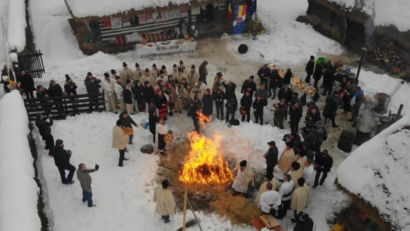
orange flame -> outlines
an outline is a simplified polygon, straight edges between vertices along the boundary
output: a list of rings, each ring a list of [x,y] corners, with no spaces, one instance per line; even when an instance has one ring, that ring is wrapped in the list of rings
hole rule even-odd
[[[230,182],[234,179],[233,175],[229,168],[227,162],[223,161],[222,155],[218,152],[220,145],[221,137],[217,134],[214,140],[194,132],[188,134],[191,144],[191,149],[187,157],[179,178],[183,183],[214,184],[222,184]]]
[[[204,123],[209,123],[210,121],[209,117],[205,115],[198,111],[197,110],[197,114],[199,117],[199,123],[201,127],[206,128],[206,124]]]

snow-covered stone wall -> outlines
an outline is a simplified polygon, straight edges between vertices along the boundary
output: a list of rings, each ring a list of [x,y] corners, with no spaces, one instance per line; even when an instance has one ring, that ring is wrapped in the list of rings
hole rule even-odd
[[[26,44],[26,39],[25,30],[27,26],[25,9],[26,5],[24,0],[9,0],[9,9],[8,13],[9,17],[8,20],[8,35],[9,49],[13,50],[16,49],[19,51],[23,51]]]

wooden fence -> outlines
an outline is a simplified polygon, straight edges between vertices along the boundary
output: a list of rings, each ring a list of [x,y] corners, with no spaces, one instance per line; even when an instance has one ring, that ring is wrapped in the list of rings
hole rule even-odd
[[[47,115],[51,114],[54,119],[64,119],[68,116],[74,116],[81,113],[102,112],[106,110],[104,95],[104,91],[103,93],[91,94],[84,94],[73,96],[64,95],[59,97],[40,98],[28,99],[24,99],[25,106],[28,114],[29,120],[31,121],[35,120],[37,115]]]

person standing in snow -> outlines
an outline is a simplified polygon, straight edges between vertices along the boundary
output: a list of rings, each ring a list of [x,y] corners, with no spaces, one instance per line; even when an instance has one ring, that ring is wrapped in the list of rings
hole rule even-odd
[[[158,117],[158,124],[156,125],[157,141],[157,147],[160,155],[166,156],[167,154],[165,153],[166,149],[165,150],[166,145],[165,140],[164,141],[165,136],[168,132],[168,131],[164,124],[164,120],[162,117]]]
[[[326,96],[327,92],[330,96],[331,95],[333,86],[335,80],[336,68],[331,64],[329,64],[323,74],[323,81],[324,91],[322,95],[325,96]]]
[[[151,108],[149,111],[149,129],[151,133],[153,136],[153,141],[155,144],[156,140],[155,138],[156,134],[156,126],[158,118],[156,112],[154,108]]]
[[[77,86],[72,80],[68,74],[65,75],[66,81],[64,87],[66,95],[70,96],[74,96],[77,95],[76,89],[77,91]],[[72,98],[75,99],[75,97]],[[71,100],[71,97],[70,98]]]
[[[26,73],[25,69],[21,70],[20,75],[17,79],[18,81],[17,87],[19,87],[22,91],[26,95],[27,99],[34,99],[33,91],[35,90],[34,83],[34,81],[31,75]]]
[[[313,125],[309,124],[307,124],[305,128],[302,128],[302,134],[304,141],[305,142],[310,144],[310,146],[314,148],[315,151],[316,149],[316,145],[317,131],[314,127],[313,129]]]
[[[123,93],[125,88],[124,87],[122,84],[121,79],[118,75],[116,78],[116,85],[114,87],[114,91],[117,96],[117,98],[119,102],[119,106],[121,111],[124,111],[125,109],[124,98]]]
[[[290,120],[290,127],[292,132],[298,132],[299,130],[299,123],[303,113],[303,109],[301,108],[299,103],[295,103],[292,107],[291,106],[289,110]]]
[[[293,97],[293,91],[289,88],[289,84],[287,84],[285,83],[283,87],[279,90],[278,96],[279,100],[285,99],[286,103],[286,104],[290,103]]]
[[[8,76],[12,81],[16,81],[12,69],[9,68],[7,64],[4,64],[4,67],[1,73],[1,76]]]
[[[49,155],[52,156],[53,156],[54,139],[51,133],[51,127],[53,124],[53,119],[51,114],[47,116],[50,122],[46,122],[47,118],[42,115],[38,115],[36,120],[35,123],[43,140],[45,140],[46,144],[45,149],[48,150],[49,150]]]
[[[236,176],[232,185],[232,187],[235,191],[235,195],[239,193],[244,195],[247,196],[248,192],[248,187],[250,183],[253,187],[254,185],[254,174],[252,168],[248,165],[246,160],[242,160],[233,171],[233,174]]]
[[[263,155],[263,156],[266,160],[267,167],[266,172],[266,176],[270,176],[271,174],[273,177],[273,172],[274,168],[278,163],[278,150],[274,141],[270,141],[269,143],[268,141],[269,149],[266,154]]]
[[[228,99],[235,98],[236,100],[236,96],[235,92],[236,88],[236,84],[231,81],[233,80],[229,80],[227,84],[225,80],[223,80],[222,83],[223,87],[224,85],[225,91],[225,98]]]
[[[218,72],[215,77],[214,80],[213,84],[212,91],[214,94],[220,90],[221,90],[221,87],[223,79],[223,74],[220,72]]]
[[[293,72],[292,74],[291,69],[288,68],[286,73],[283,79],[284,84],[287,85],[285,84],[289,85],[291,83],[291,79],[293,76]]]
[[[315,68],[314,61],[315,63],[315,58],[314,56],[310,56],[310,59],[307,64],[305,69],[307,74],[307,77],[305,78],[305,82],[309,84],[310,84],[310,79],[314,72],[314,66]]]
[[[352,117],[349,121],[354,122],[352,126],[355,127],[357,126],[357,118],[359,114],[359,110],[364,100],[364,93],[361,89],[360,87],[356,87],[356,92],[353,96],[350,102],[352,113]]]
[[[206,90],[206,94],[203,96],[202,101],[202,105],[203,105],[202,109],[202,113],[207,116],[210,120],[213,118],[211,118],[213,111],[213,99],[210,93],[211,93],[211,90],[209,88]]]
[[[334,95],[329,95],[326,99],[326,104],[323,111],[324,123],[326,125],[327,120],[330,119],[332,123],[332,127],[335,128],[337,128],[338,127],[335,122],[335,118],[337,110],[339,106],[339,95],[338,91],[334,91],[333,94]]]
[[[97,206],[95,205],[97,204],[93,204],[92,195],[92,187],[91,189],[92,180],[89,174],[93,172],[98,171],[98,165],[96,165],[96,168],[92,169],[87,169],[85,164],[81,163],[77,171],[77,177],[80,183],[81,187],[83,191],[83,196],[82,201],[84,204],[87,200],[87,203],[89,208]]]
[[[226,108],[226,122],[227,124],[230,120],[229,118],[231,117],[231,120],[233,120],[235,119],[235,114],[237,110],[237,102],[236,98],[230,98],[228,102],[227,102],[225,106]]]
[[[313,231],[314,225],[314,223],[312,219],[311,219],[307,213],[301,212],[300,212],[295,220],[296,225],[293,230],[294,231]]]
[[[284,119],[285,115],[286,117],[287,109],[286,101],[285,99],[281,99],[279,104],[275,104],[274,107],[275,107],[274,116],[274,126],[281,128],[279,129],[284,129],[284,123],[283,125]]]
[[[151,106],[155,96],[155,92],[151,85],[149,81],[145,81],[144,84],[145,88],[144,89],[144,98],[146,105],[146,111],[150,111],[149,110],[154,107]]]
[[[307,159],[305,162],[305,167],[303,171],[303,176],[306,181],[306,184],[310,186],[312,186],[314,178],[315,173],[314,172],[314,168],[311,159]]]
[[[286,174],[290,171],[292,163],[295,161],[295,154],[293,148],[293,142],[288,142],[287,141],[285,150],[283,152],[280,157],[278,166],[281,171]]]
[[[271,183],[273,187],[272,186],[272,190],[277,191],[278,191],[279,187],[279,183],[278,182],[273,176],[274,175],[266,175],[265,177],[265,181],[262,183],[260,187],[257,195],[255,199],[255,204],[257,208],[261,208],[260,199],[262,194],[267,191],[266,185],[269,183]]]
[[[63,95],[63,91],[60,85],[58,84],[53,80],[51,80],[50,83],[48,91],[50,97],[62,97]],[[53,100],[56,104],[54,105],[59,108],[58,110],[59,112],[64,111],[63,107],[65,106],[60,102],[62,102],[62,99],[55,99]],[[60,103],[58,103],[59,101]]]
[[[243,84],[241,89],[241,93],[243,94],[247,92],[250,92],[250,94],[252,97],[254,93],[257,89],[256,83],[254,81],[254,77],[253,75],[248,78],[250,79],[245,80]]]
[[[178,113],[182,113],[182,105],[183,89],[180,85],[178,81],[175,81],[173,88],[171,85],[171,101],[174,102],[175,108],[175,112]]]
[[[134,83],[133,91],[135,102],[135,108],[136,112],[143,112],[145,107],[144,96],[144,88],[139,80],[135,80]]]
[[[124,61],[123,64],[123,70],[121,70],[120,75],[121,81],[124,86],[125,86],[128,79],[132,80],[133,76],[133,74],[132,70],[128,68],[127,64]]]
[[[269,86],[269,80],[271,71],[268,67],[268,64],[265,64],[258,70],[257,75],[259,76],[260,80],[260,85],[264,84],[265,86]]]
[[[189,113],[193,121],[194,127],[195,127],[194,131],[195,131],[198,133],[200,133],[199,114],[201,107],[201,102],[197,96],[194,96],[191,102],[190,103],[190,109]]]
[[[246,91],[244,95],[242,97],[240,103],[241,105],[241,109],[245,111],[246,113],[246,114],[242,114],[242,120],[240,121],[245,121],[245,115],[246,115],[246,119],[249,124],[250,118],[250,113],[253,101],[252,100],[251,92],[250,91]]]
[[[290,207],[291,205],[292,193],[294,189],[295,185],[291,178],[292,177],[288,174],[285,174],[284,177],[284,181],[281,185],[279,189],[279,194],[282,201],[280,206],[279,209],[278,216],[275,217],[278,219],[283,219],[283,217],[286,217],[287,211]]]
[[[98,94],[99,92],[99,88],[101,87],[99,83],[102,81],[93,76],[91,72],[88,72],[85,80],[84,83],[86,87],[88,95],[89,94]],[[98,106],[97,104],[98,102],[98,96],[90,96],[90,103],[89,101],[90,106],[89,107],[91,111],[94,105],[97,110]]]
[[[132,130],[132,125],[133,125],[137,128],[138,128],[138,124],[135,123],[135,122],[130,116],[127,111],[124,111],[120,114],[119,119],[123,122],[120,124],[122,124],[124,128],[131,128]],[[133,139],[134,135],[132,134],[133,135],[129,135],[129,144],[132,145],[133,143]]]
[[[319,82],[322,77],[324,65],[323,61],[322,63],[318,64],[320,63],[316,64],[316,66],[313,74],[314,84],[314,88],[318,89],[317,88],[317,86]]]
[[[276,90],[277,88],[281,89],[283,85],[283,81],[277,69],[274,69],[270,75],[270,83],[268,92],[270,97],[272,94],[272,99],[275,99],[276,97]],[[271,92],[271,89],[273,89],[273,94],[269,93]]]
[[[266,100],[267,102],[267,99],[269,96],[267,91],[265,87],[265,84],[261,84],[259,89],[257,89],[255,93],[254,92],[255,97],[261,96],[263,100]]]
[[[139,81],[143,74],[142,70],[141,69],[139,64],[137,63],[135,63],[136,70],[134,71],[133,72],[133,80],[136,81],[138,80]]]
[[[291,205],[291,209],[294,210],[294,214],[295,218],[297,218],[297,214],[303,211],[304,208],[306,208],[310,189],[309,188],[305,183],[305,179],[302,177],[297,180],[297,186],[295,190],[293,191]]]
[[[169,223],[170,221],[170,216],[174,216],[176,208],[176,204],[173,196],[170,190],[169,189],[169,181],[165,180],[161,182],[161,186],[157,187],[154,192],[154,198],[153,200],[156,204],[156,213],[160,215],[164,223]]]
[[[129,115],[133,115],[134,113],[133,109],[134,107],[134,96],[132,87],[131,82],[131,80],[127,79],[127,81],[126,86],[123,92],[124,102],[126,109],[126,110]]]
[[[108,101],[109,106],[109,110],[112,111],[117,114],[115,102],[114,96],[115,92],[114,91],[114,87],[111,82],[110,80],[110,76],[108,73],[104,73],[105,81],[104,79],[103,85],[104,89],[105,97]]]
[[[193,87],[194,87],[197,82],[199,81],[200,77],[199,73],[195,71],[197,70],[196,69],[195,65],[193,65],[191,66],[191,70],[188,74],[188,84],[190,84],[192,88]]]
[[[150,74],[156,81],[158,77],[159,77],[160,73],[160,71],[157,67],[155,63],[152,65],[152,71],[151,69]]]
[[[316,154],[316,158],[315,163],[316,161],[316,166],[315,170],[316,170],[315,180],[313,188],[316,188],[318,185],[320,176],[322,173],[322,176],[320,180],[320,185],[322,186],[324,182],[327,177],[327,175],[330,171],[333,165],[333,161],[332,157],[328,155],[328,151],[327,150],[323,150],[323,152],[318,154]]]
[[[140,78],[141,82],[144,82],[144,84],[147,80],[150,84],[152,88],[153,87],[155,86],[157,82],[156,81],[156,77],[152,76],[148,68],[146,68],[144,74],[145,75]]]
[[[199,70],[200,81],[201,79],[206,85],[207,83],[207,79],[206,79],[208,72],[207,67],[208,63],[209,62],[205,61],[200,65]]]
[[[74,183],[73,178],[74,173],[76,169],[73,165],[70,164],[70,159],[73,153],[69,150],[65,150],[64,148],[64,144],[62,140],[58,139],[53,149],[53,155],[55,163],[59,171],[62,183],[63,184],[72,184]],[[68,176],[66,178],[65,173],[66,170],[70,171],[69,172]]]
[[[188,78],[187,74],[185,74],[183,69],[179,68],[178,69],[178,74],[179,75],[175,76],[175,80],[179,82],[182,82],[182,79],[188,79]]]
[[[313,147],[316,154],[322,153],[321,152],[321,147],[324,141],[325,137],[327,133],[327,130],[323,126],[321,121],[318,121],[316,124],[316,133],[314,141],[314,145]],[[310,138],[306,139],[310,142],[311,142],[311,139]],[[315,132],[311,133],[314,134],[314,133]]]
[[[263,109],[267,104],[267,100],[263,100],[261,96],[258,96],[253,103],[253,105],[252,105],[254,110],[255,122],[257,125],[258,121],[260,121],[260,125],[263,125]]]
[[[265,218],[270,214],[270,215],[275,216],[281,203],[281,199],[279,193],[276,191],[272,190],[273,186],[270,182],[266,186],[267,191],[262,194],[260,200],[261,209]]]
[[[116,125],[113,129],[113,135],[112,148],[118,149],[119,151],[119,162],[118,166],[121,167],[123,167],[123,161],[129,160],[125,158],[125,151],[129,138],[127,134],[126,135],[123,129],[123,123],[121,119],[119,119],[118,121],[117,119]]]
[[[218,90],[214,97],[215,103],[217,114],[217,119],[223,120],[224,116],[224,108],[223,104],[225,97],[225,96],[224,92],[220,89]],[[220,116],[221,114],[221,118]]]

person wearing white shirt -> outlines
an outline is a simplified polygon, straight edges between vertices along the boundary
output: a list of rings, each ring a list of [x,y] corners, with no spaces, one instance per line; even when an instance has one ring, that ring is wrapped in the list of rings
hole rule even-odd
[[[120,110],[123,111],[125,110],[124,99],[123,95],[124,87],[122,84],[121,79],[118,75],[116,78],[117,82],[115,86],[114,85],[114,90],[117,96],[120,106]]]
[[[280,186],[279,193],[280,197],[282,201],[278,212],[279,214],[280,215],[275,218],[280,219],[281,219],[286,216],[287,210],[290,208],[292,196],[292,193],[295,187],[295,185],[291,178],[292,177],[288,174],[285,174],[284,177],[284,183]]]
[[[166,144],[164,139],[167,132],[168,132],[166,126],[165,128],[164,122],[162,117],[159,117],[158,122],[157,126],[156,124],[156,128],[157,138],[156,136],[157,145],[159,152],[161,155],[166,156],[165,149]]]
[[[114,89],[114,85],[111,83],[110,76],[108,73],[104,73],[105,81],[104,79],[103,84],[105,96],[106,100],[107,99],[109,106],[109,110],[115,112],[113,113],[117,113],[116,108],[114,94],[115,94]]]
[[[310,186],[313,185],[314,178],[315,174],[315,171],[312,162],[313,161],[309,159],[305,161],[305,167],[303,171],[303,176],[306,180],[306,184]]]
[[[278,192],[272,190],[273,186],[272,183],[267,183],[266,186],[267,191],[262,194],[260,200],[261,209],[265,217],[269,214],[273,216],[275,216],[276,212],[281,204],[281,198]]]

